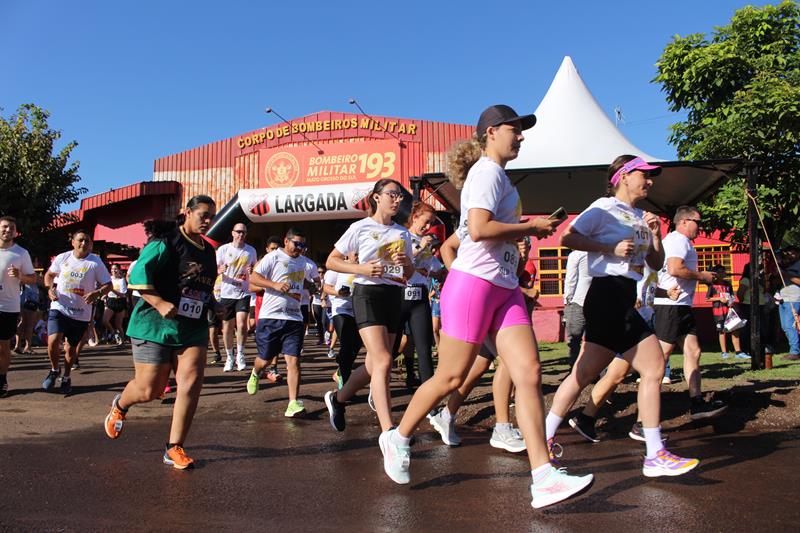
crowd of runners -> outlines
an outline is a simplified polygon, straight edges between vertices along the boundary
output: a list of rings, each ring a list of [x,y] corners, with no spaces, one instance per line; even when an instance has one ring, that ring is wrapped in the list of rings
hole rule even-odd
[[[269,239],[262,257],[247,241],[247,224],[235,224],[230,242],[215,250],[204,237],[217,211],[214,199],[203,195],[191,198],[175,222],[149,221],[146,226],[148,242],[125,274],[118,264],[108,268],[92,251],[91,234],[77,230],[71,237],[72,249],[55,256],[43,276],[37,276],[27,251],[15,243],[15,219],[0,217],[0,393],[7,393],[11,352],[30,353],[32,334],[43,328],[50,365],[41,388],[67,394],[84,344],[131,342],[135,377],[113,399],[103,425],[108,438],[120,438],[132,406],[157,399],[176,382],[172,422],[162,461],[181,470],[194,464],[184,447],[198,403],[207,364],[223,365],[223,372],[248,372],[246,394],[257,395],[263,380],[286,383],[286,417],[300,416],[306,408],[301,397],[303,344],[313,319],[317,342],[336,363],[331,390],[323,396],[333,431],[346,432],[347,406],[366,387],[380,426],[378,442],[386,475],[399,485],[411,482],[411,438],[426,419],[448,446],[460,445],[454,421],[460,406],[484,373],[494,365],[492,388],[496,420],[489,444],[510,452],[527,452],[531,473],[531,506],[540,508],[566,499],[591,485],[592,475],[573,476],[557,464],[563,450],[554,437],[582,390],[601,375],[583,412],[567,421],[582,436],[596,443],[595,418],[604,401],[632,370],[638,373],[638,417],[629,436],[644,443],[643,476],[679,476],[697,467],[700,461],[667,451],[661,432],[660,390],[670,373],[664,367],[672,350],[681,343],[693,419],[720,416],[727,407],[720,402],[703,400],[699,367],[700,353],[691,307],[697,281],[708,285],[718,323],[723,323],[735,298],[722,270],[700,271],[692,242],[701,228],[701,213],[690,205],[676,209],[673,231],[662,238],[660,218],[635,207],[647,194],[661,169],[629,154],[616,158],[608,168],[608,195],[593,202],[562,231],[561,244],[571,250],[564,298],[571,369],[546,410],[541,388],[541,369],[531,313],[537,294],[530,271],[525,269],[532,238],[548,238],[568,218],[562,209],[548,217],[522,218],[520,197],[503,169],[518,155],[523,131],[535,125],[535,115],[520,116],[508,106],[495,105],[481,113],[473,139],[453,146],[448,159],[448,176],[461,192],[461,216],[455,232],[443,242],[431,230],[439,222],[432,206],[414,203],[405,226],[395,222],[405,193],[399,181],[380,179],[368,197],[368,216],[350,225],[319,265],[307,257],[306,234],[300,226]],[[405,358],[407,386],[416,390],[399,421],[393,414],[389,380],[396,358]],[[789,282],[778,294],[795,320],[800,298],[800,256],[789,248],[782,264]],[[800,359],[797,329],[780,311],[790,345],[789,359]],[[254,336],[258,356],[248,362],[244,348],[249,334]],[[747,358],[737,333],[732,339],[736,358]],[[45,327],[37,327],[36,316],[39,309],[47,309]],[[512,393],[518,427],[513,427],[510,409]],[[719,327],[721,344],[726,353],[726,328]]]

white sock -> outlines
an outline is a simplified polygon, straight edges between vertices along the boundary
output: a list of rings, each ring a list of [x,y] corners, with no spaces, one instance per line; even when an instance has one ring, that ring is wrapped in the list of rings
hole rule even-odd
[[[496,423],[495,428],[499,430],[503,430],[504,429],[509,430],[513,428],[512,424],[510,423]]]
[[[537,467],[531,471],[532,477],[532,481],[534,485],[542,482],[550,473],[553,467],[550,463],[547,463],[538,467]]]
[[[402,446],[409,446],[410,441],[410,437],[405,437],[400,434],[399,430],[395,430],[390,436],[390,438],[395,445]]]
[[[237,344],[237,354],[243,356],[244,354],[244,346],[243,344],[239,344],[238,346]]]
[[[643,432],[646,440],[646,458],[651,459],[655,457],[658,452],[664,447],[662,440],[660,426],[655,428],[643,428]]]
[[[227,348],[225,348],[226,357],[229,359],[232,358],[232,350]]]
[[[450,413],[449,409],[445,406],[441,411],[441,416],[443,420],[448,421],[452,419],[454,415]]]
[[[557,430],[564,418],[556,415],[551,411],[547,414],[545,422],[546,426],[546,441],[554,437]]]

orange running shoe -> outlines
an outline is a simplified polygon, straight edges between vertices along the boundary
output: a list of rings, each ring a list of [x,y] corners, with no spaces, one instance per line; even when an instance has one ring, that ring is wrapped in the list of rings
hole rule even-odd
[[[113,400],[110,412],[106,417],[104,425],[107,436],[112,439],[115,439],[119,437],[122,431],[124,421],[126,417],[126,413],[121,410],[118,406],[118,403],[121,396],[119,393]]]
[[[193,466],[194,460],[186,455],[185,451],[182,446],[176,445],[166,449],[163,456],[163,463],[169,465],[177,469],[185,469]]]

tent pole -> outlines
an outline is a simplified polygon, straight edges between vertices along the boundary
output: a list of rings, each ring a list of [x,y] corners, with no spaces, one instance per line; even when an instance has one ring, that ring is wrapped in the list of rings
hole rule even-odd
[[[761,337],[760,333],[761,311],[759,303],[761,291],[760,286],[760,273],[761,269],[760,254],[760,234],[754,197],[757,198],[758,164],[753,161],[748,161],[745,167],[745,172],[747,177],[748,205],[747,217],[748,221],[750,268],[750,311],[749,322],[751,343],[750,347],[751,367],[755,371],[764,367]]]

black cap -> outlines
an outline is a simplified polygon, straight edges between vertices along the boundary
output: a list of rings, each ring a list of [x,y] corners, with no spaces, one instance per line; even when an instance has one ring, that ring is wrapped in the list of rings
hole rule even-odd
[[[489,127],[495,127],[504,124],[520,122],[522,130],[526,130],[534,126],[536,122],[536,118],[534,114],[519,116],[510,106],[499,104],[491,106],[484,110],[480,116],[477,126],[476,131],[479,138],[484,134]]]

